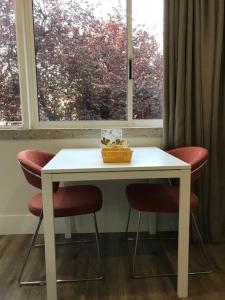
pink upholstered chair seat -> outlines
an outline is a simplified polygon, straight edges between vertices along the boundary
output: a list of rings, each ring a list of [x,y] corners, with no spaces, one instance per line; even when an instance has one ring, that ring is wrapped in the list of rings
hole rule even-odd
[[[93,213],[101,209],[102,205],[102,197],[101,192],[96,186],[86,185],[81,185],[77,186],[60,187],[57,192],[53,194],[54,204],[54,217],[64,217],[77,215],[81,215]],[[28,206],[31,213],[37,216],[40,216],[42,209],[42,193],[39,193],[33,197],[29,202]]]
[[[139,211],[151,212],[172,213],[177,213],[179,210],[179,187],[167,184],[158,184],[138,183],[136,184],[131,184],[127,186],[127,197],[131,207]],[[196,207],[198,204],[198,198],[192,191],[190,200],[191,209]]]

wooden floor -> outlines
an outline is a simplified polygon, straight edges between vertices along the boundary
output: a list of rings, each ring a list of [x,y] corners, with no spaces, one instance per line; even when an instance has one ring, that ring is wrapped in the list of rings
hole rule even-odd
[[[103,268],[105,280],[97,282],[87,282],[71,284],[58,285],[58,298],[70,300],[92,300],[96,299],[103,300],[148,300],[167,300],[177,299],[176,294],[176,277],[168,278],[130,279],[129,274],[129,261],[127,255],[127,245],[122,235],[116,234],[102,236],[103,256]],[[17,282],[18,272],[25,254],[26,249],[30,239],[30,235],[17,235],[13,236],[0,236],[0,300],[42,300],[46,299],[46,290],[45,286],[39,287],[19,287]],[[207,245],[207,247],[215,269],[213,273],[209,275],[194,276],[190,277],[189,284],[189,299],[194,300],[225,300],[225,244]],[[58,247],[57,252],[57,267],[58,277],[81,276],[87,274],[91,275],[96,267],[97,260],[96,258],[95,243],[85,248],[82,245],[79,250],[73,246],[62,247]],[[138,257],[138,269],[145,271],[150,270],[151,272],[160,271],[169,272],[176,268],[176,241],[159,242],[153,241],[140,244],[140,249]],[[43,268],[44,264],[44,259],[43,250],[37,248],[33,250],[30,262],[25,274],[25,280],[29,277],[36,279],[44,276]],[[206,269],[207,267],[197,245],[191,245],[191,265],[193,270]],[[87,254],[90,258],[87,264]],[[63,239],[60,235],[57,239]],[[133,245],[131,241],[130,249]]]

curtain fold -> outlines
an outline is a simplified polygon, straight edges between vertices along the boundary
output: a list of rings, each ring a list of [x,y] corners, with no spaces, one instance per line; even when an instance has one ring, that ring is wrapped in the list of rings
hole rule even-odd
[[[164,137],[165,147],[169,148],[181,146],[196,145],[205,146],[209,151],[209,160],[201,181],[196,188],[201,201],[198,210],[198,214],[201,230],[204,234],[205,239],[218,242],[224,238],[225,224],[225,87],[225,45],[225,5],[224,0],[164,0],[164,65]]]

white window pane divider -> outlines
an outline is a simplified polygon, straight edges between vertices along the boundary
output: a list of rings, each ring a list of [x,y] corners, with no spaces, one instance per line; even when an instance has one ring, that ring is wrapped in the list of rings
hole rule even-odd
[[[15,13],[15,24],[16,32],[17,54],[18,62],[19,74],[20,96],[21,105],[22,121],[23,124],[20,126],[7,126],[7,129],[23,128],[26,129],[30,127],[29,120],[28,98],[27,91],[26,80],[25,59],[25,53],[24,49],[25,43],[25,26],[24,5],[24,1],[22,0],[16,0],[14,1]]]
[[[39,120],[38,115],[38,110],[37,87],[36,73],[35,56],[34,35],[33,28],[32,5],[32,0],[19,0],[23,1],[23,5],[25,20],[24,32],[25,38],[24,42],[25,54],[25,64],[26,76],[26,80],[28,103],[29,118],[30,122],[29,121],[30,128],[37,128]]]
[[[43,122],[45,121],[39,122],[39,123],[38,127],[42,129],[47,128],[49,129],[54,128],[54,129],[65,128],[71,129],[75,128],[82,129],[82,128],[86,129],[90,129],[95,128],[95,129],[102,128],[111,128],[109,127],[118,128],[124,128],[129,127],[127,121],[110,121],[104,120],[106,121],[95,120],[85,121],[79,120],[77,121],[59,121]]]
[[[79,129],[85,128],[83,129],[90,129],[113,128],[162,128],[163,126],[163,120],[161,119],[152,119],[150,120],[132,120],[130,124],[129,125],[127,121],[101,121],[97,120],[85,121],[80,120],[78,121],[57,121],[45,122],[43,121],[38,123],[38,127],[36,128],[43,129],[72,129],[76,128]]]

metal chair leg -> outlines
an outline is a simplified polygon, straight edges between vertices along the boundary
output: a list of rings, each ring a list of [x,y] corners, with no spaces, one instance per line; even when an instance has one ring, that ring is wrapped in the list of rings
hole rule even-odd
[[[42,281],[35,281],[29,282],[31,281],[25,282],[27,281],[22,281],[22,279],[23,273],[30,255],[32,248],[34,245],[37,238],[38,234],[43,218],[43,214],[41,213],[35,232],[32,237],[29,249],[28,250],[28,251],[23,264],[21,270],[19,274],[18,281],[19,285],[23,286],[26,285],[39,285],[43,284]]]
[[[137,273],[135,272],[136,260],[137,251],[138,243],[139,234],[141,219],[141,212],[139,212],[138,215],[138,222],[136,235],[135,244],[134,255],[133,259],[132,272],[132,277],[136,278],[134,277],[138,276],[134,273]]]
[[[88,240],[75,240],[67,242],[56,242],[55,245],[58,246],[62,246],[71,245],[80,244],[91,243],[95,243],[95,240],[91,240],[87,239]],[[41,244],[35,244],[34,247],[37,248],[42,248],[46,245],[43,243],[39,243]]]
[[[97,276],[93,277],[86,277],[74,279],[64,280],[57,280],[57,283],[73,283],[87,281],[94,281],[101,280],[103,279],[102,272],[101,256],[101,252],[99,242],[99,235],[97,221],[96,215],[97,214],[93,213],[94,224],[95,230],[95,238],[97,251],[98,255],[99,263],[99,271],[95,271],[97,270],[89,263],[89,264],[94,270],[97,274]],[[84,243],[93,242],[93,240],[85,240]],[[83,241],[78,241],[79,243]]]
[[[97,220],[95,212],[93,215],[94,219],[95,233],[96,241],[96,245],[99,261],[99,266],[100,270],[99,275],[96,279],[97,280],[99,280],[103,279],[103,275],[101,275],[102,273],[102,256],[99,243],[99,234]]]
[[[141,214],[139,211],[138,223],[136,235],[136,238],[133,239],[129,238],[126,240],[130,241],[131,240],[135,241],[135,245],[133,261],[131,264],[131,274],[132,278],[139,279],[143,278],[162,277],[177,276],[177,274],[176,273],[172,273],[152,274],[137,274],[135,269],[136,263],[137,249],[138,245],[140,226],[141,218]],[[205,248],[203,240],[198,227],[194,216],[192,212],[191,211],[191,216],[193,220],[194,226],[196,230],[198,238],[199,239],[202,251],[210,267],[210,270],[206,271],[188,272],[190,273],[187,274],[192,275],[211,274],[213,267],[210,261],[209,257]],[[131,209],[130,209],[128,217],[128,221],[126,231],[127,233],[128,229],[130,220],[130,215]],[[155,238],[150,238],[153,239]]]
[[[213,266],[212,265],[207,252],[204,244],[202,236],[197,225],[197,223],[194,215],[192,211],[191,213],[191,217],[193,221],[194,226],[196,230],[197,235],[199,240],[203,255],[204,255],[209,266],[210,270],[206,271],[203,271],[195,272],[193,273],[200,274],[207,274],[212,273]]]
[[[130,220],[131,212],[131,206],[129,209],[128,217],[127,226],[126,224],[126,229],[125,234],[126,232],[126,238],[128,236],[128,232]]]
[[[28,260],[32,249],[34,247],[40,247],[45,245],[43,244],[35,245],[35,243],[43,218],[43,214],[41,213],[37,227],[33,236],[32,237],[31,243],[28,251],[26,256],[18,278],[18,282],[20,286],[41,286],[46,284],[46,280],[26,281],[22,281],[22,277]],[[70,279],[66,280],[62,279],[57,279],[57,283],[73,283],[85,281],[89,281],[102,280],[103,278],[101,271],[96,273],[98,273],[98,276],[94,277],[86,278]],[[97,223],[96,215],[94,212],[93,216],[94,218],[95,234],[96,240],[96,244],[99,261],[100,270],[101,270],[101,254],[99,242],[99,235]],[[58,246],[64,245],[68,245],[80,243],[87,243],[94,242],[94,240],[88,240],[80,241],[81,240],[77,241],[64,243],[55,244]]]

